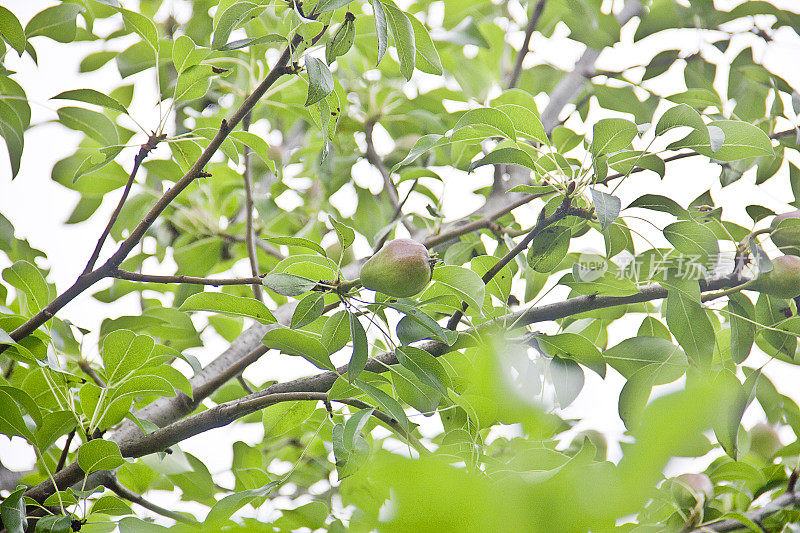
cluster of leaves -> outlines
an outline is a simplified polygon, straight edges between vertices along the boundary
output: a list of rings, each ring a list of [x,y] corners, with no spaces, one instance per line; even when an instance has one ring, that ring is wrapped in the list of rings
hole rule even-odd
[[[710,192],[754,173],[756,185],[787,174],[796,207],[800,207],[800,170],[784,159],[796,149],[798,94],[788,82],[756,61],[742,34],[767,47],[775,31],[800,28],[800,16],[765,2],[746,2],[726,12],[707,2],[654,1],[630,21],[594,0],[547,0],[521,7],[478,0],[409,3],[401,8],[390,0],[281,2],[197,0],[173,17],[159,0],[142,0],[136,12],[107,1],[61,2],[36,14],[24,27],[11,10],[0,6],[0,57],[37,61],[37,43],[87,41],[99,45],[80,62],[81,73],[116,70],[121,81],[113,91],[66,88],[52,97],[77,103],[58,108],[53,119],[84,135],[75,152],[54,165],[51,178],[81,196],[66,224],[91,221],[107,195],[133,183],[109,233],[114,242],[129,242],[158,200],[207,162],[141,235],[145,245],[104,274],[112,280],[92,295],[103,304],[138,295],[141,312],[104,320],[98,327],[49,312],[57,291],[47,280],[46,255],[18,237],[10,221],[0,214],[0,250],[7,263],[0,286],[0,434],[24,438],[37,455],[36,468],[8,489],[1,513],[6,529],[95,530],[151,528],[122,498],[176,488],[182,499],[209,507],[204,527],[234,528],[233,514],[246,506],[279,508],[281,517],[263,525],[245,511],[235,519],[249,529],[491,529],[597,530],[634,515],[627,530],[680,529],[728,517],[747,525],[753,500],[785,488],[799,454],[800,408],[752,362],[756,347],[780,365],[795,365],[799,330],[797,301],[732,291],[724,308],[708,292],[738,284],[736,276],[709,279],[721,250],[736,249],[768,271],[770,261],[754,226],[775,213],[763,206],[748,206],[749,225],[731,222]],[[557,89],[574,74],[529,60],[509,86],[508,73],[521,52],[513,39],[531,23],[542,38],[556,42],[565,25],[571,40],[597,50],[620,43],[622,25],[637,24],[633,45],[661,32],[718,30],[711,41],[691,51],[664,49],[643,65],[590,75],[571,97],[575,109],[558,124]],[[359,288],[355,255],[406,231],[439,253],[431,284],[415,298],[391,298]],[[610,368],[624,378],[617,411],[633,440],[616,463],[606,461],[605,440],[594,433],[559,446],[576,422],[563,414],[584,389],[586,369],[605,379]],[[232,487],[222,488],[200,457],[181,451],[179,443],[193,433],[237,421],[264,426],[262,442],[233,444]],[[693,154],[719,165],[719,177],[699,176],[709,190],[695,199],[644,194],[622,207],[622,191],[634,189],[640,171],[680,183],[667,164]],[[32,113],[23,86],[4,65],[0,74],[0,130],[16,177]],[[682,502],[661,472],[670,457],[701,457],[717,452],[707,470],[717,496]],[[492,166],[494,186],[474,190],[486,203],[472,218],[447,223],[444,187]],[[753,401],[761,406],[769,423],[792,428],[794,443],[755,453],[740,420]],[[278,362],[306,360],[307,380],[276,383],[272,376],[234,378],[267,349]],[[138,74],[157,74],[159,123],[140,126],[130,113],[149,78]],[[218,337],[232,349],[203,368],[193,354]],[[250,260],[262,282],[218,282]],[[659,78],[681,70],[686,91],[664,94]],[[225,124],[268,81],[239,130]],[[613,344],[608,331],[634,320],[639,329]],[[681,392],[650,401],[657,387],[681,381]],[[586,242],[601,242],[605,252],[591,255],[569,252]],[[771,514],[776,529],[797,519],[795,510]],[[642,216],[669,220],[654,233],[641,226]],[[40,315],[44,325],[24,337],[14,333]],[[381,157],[374,148],[376,128],[389,139]],[[549,334],[531,330],[531,323],[553,322]],[[168,269],[177,275],[164,280],[146,273]],[[383,182],[362,177],[370,164]],[[728,69],[717,69],[739,47]],[[542,212],[533,227],[526,212]]]

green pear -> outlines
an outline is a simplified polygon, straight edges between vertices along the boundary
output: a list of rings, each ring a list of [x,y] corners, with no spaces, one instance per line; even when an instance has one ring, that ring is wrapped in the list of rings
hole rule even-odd
[[[772,260],[773,268],[772,270],[761,275],[753,281],[751,288],[759,292],[780,298],[788,299],[800,296],[800,257],[792,255],[783,255]]]
[[[394,297],[411,297],[422,291],[428,284],[432,275],[432,260],[425,246],[411,239],[396,239],[388,242],[363,265],[360,276],[361,282],[364,287]]]
[[[698,503],[705,504],[712,500],[715,494],[713,484],[709,477],[705,474],[693,473],[684,473],[672,479],[671,491],[679,505],[684,508],[689,508],[693,507]]]
[[[770,227],[772,230],[770,237],[773,243],[785,254],[800,256],[800,210],[790,211],[776,216],[773,220]],[[781,223],[790,219],[793,222]]]
[[[749,431],[750,441],[750,452],[766,462],[771,462],[775,454],[783,445],[775,428],[771,425],[762,422],[754,425]]]

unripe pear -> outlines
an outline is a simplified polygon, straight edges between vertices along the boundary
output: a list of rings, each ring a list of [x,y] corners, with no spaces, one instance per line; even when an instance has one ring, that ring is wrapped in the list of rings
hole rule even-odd
[[[692,473],[685,473],[674,478],[671,488],[673,495],[680,506],[686,508],[693,507],[699,502],[704,504],[710,501],[714,498],[714,486],[710,479],[706,474]]]
[[[761,275],[752,283],[752,289],[775,297],[787,299],[794,298],[800,296],[800,257],[789,255],[783,255],[772,260],[773,268],[772,270]]]
[[[800,256],[800,210],[790,211],[776,216],[773,220],[770,227],[773,230],[770,236],[773,243],[785,254]],[[797,220],[797,223],[788,223],[779,228],[777,227],[785,220]]]
[[[360,276],[361,282],[364,287],[394,297],[411,297],[422,291],[429,284],[432,274],[432,260],[425,246],[411,239],[396,239],[388,242],[363,265]]]
[[[749,431],[750,439],[750,452],[755,455],[761,458],[766,462],[770,462],[778,450],[783,446],[779,436],[775,428],[771,425],[762,422],[754,425]]]

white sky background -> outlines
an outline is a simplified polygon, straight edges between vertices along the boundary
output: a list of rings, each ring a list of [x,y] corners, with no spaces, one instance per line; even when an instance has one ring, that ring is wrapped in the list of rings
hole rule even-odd
[[[48,99],[65,90],[89,87],[108,92],[120,82],[114,61],[94,73],[78,75],[78,64],[86,54],[100,49],[98,43],[73,43],[65,45],[40,37],[33,39],[39,58],[38,69],[28,57],[17,61],[15,51],[8,52],[7,65],[29,95],[34,127],[26,133],[20,173],[13,182],[5,151],[0,149],[0,210],[16,227],[16,234],[47,254],[50,276],[60,292],[71,285],[84,266],[120,194],[118,190],[108,194],[103,206],[85,224],[64,225],[79,196],[50,180],[52,164],[73,152],[81,135],[54,123],[56,104]],[[664,181],[648,172],[632,176],[616,193],[625,205],[644,193],[663,194],[686,204],[711,186],[714,201],[725,208],[724,217],[746,227],[752,223],[743,208],[758,203],[779,212],[791,209],[787,165],[767,183],[755,188],[753,171],[723,190],[718,181],[719,168],[698,157],[669,163]],[[566,417],[584,419],[574,430],[595,428],[611,436],[610,458],[620,458],[616,442],[625,429],[617,413],[617,400],[623,379],[611,368],[605,381],[587,370],[585,387],[575,402],[561,414]],[[700,48],[714,61],[722,54],[710,45],[714,33],[665,32],[657,38],[604,51],[597,68],[616,70],[622,65],[645,64],[665,41],[689,54]],[[232,442],[240,439],[252,444],[261,440],[260,426],[238,424],[234,430],[222,428],[184,442],[181,448],[200,457],[213,473],[230,467]],[[131,295],[109,306],[93,299],[90,294],[108,285],[106,281],[94,287],[73,301],[58,315],[95,331],[104,317],[138,313],[138,301]],[[481,198],[469,192],[492,182],[489,166],[473,174],[453,173],[446,175],[444,213],[450,219],[465,215],[481,205]],[[769,47],[758,46],[754,57],[800,88],[800,71],[796,69],[800,40],[789,31],[780,31]],[[568,70],[581,53],[583,46],[566,40],[558,47],[535,33],[526,66],[544,60]],[[137,89],[131,112],[146,128],[154,128],[158,121],[152,71],[136,75]],[[246,373],[258,384],[268,378],[288,379],[313,372],[312,366],[282,358],[280,367],[271,353]],[[774,361],[764,368],[780,391],[800,402],[800,368]],[[0,437],[0,453],[7,468],[30,469],[35,458],[19,438]],[[1,0],[24,24],[36,13],[57,2],[45,0]],[[680,69],[674,69],[646,84],[664,96],[685,89]],[[617,321],[611,328],[610,346],[634,333],[642,317]],[[381,179],[363,160],[354,174],[359,184],[379,191]],[[206,347],[192,350],[205,365],[226,346],[219,340],[211,340]],[[695,462],[675,461],[668,471],[704,469],[710,457]],[[751,407],[745,415],[745,427],[764,417],[759,407]],[[672,220],[668,214],[648,213],[648,219],[662,228]],[[603,247],[596,239],[574,242],[572,250]],[[630,226],[652,237],[653,227],[636,219],[629,221]],[[730,61],[751,38],[742,36],[725,56]],[[514,213],[533,221],[539,208],[521,208]],[[346,205],[350,196],[346,192],[337,194],[344,214],[352,212],[353,206]],[[437,78],[416,72],[422,90]],[[384,153],[391,149],[377,128],[378,151]],[[233,275],[249,275],[245,259],[235,266]],[[135,149],[117,159],[129,169]],[[559,289],[548,295],[548,301],[562,299],[567,292]],[[754,355],[746,363],[750,366],[762,364],[767,358]],[[718,77],[717,90],[724,95],[726,84]],[[591,124],[602,116],[593,111],[587,123]],[[537,98],[541,110],[547,102],[544,95]],[[96,354],[96,347],[86,345],[87,354]],[[538,329],[550,332],[553,326],[540,324]],[[774,3],[787,7],[793,4],[792,0]],[[4,257],[0,259],[0,270],[9,264]],[[221,479],[222,485],[232,486],[232,479]],[[107,243],[104,258],[115,248]],[[645,243],[639,239],[636,250],[645,249]],[[370,253],[365,246],[357,251],[362,255]],[[633,27],[625,32],[629,44]],[[132,142],[144,142],[140,133]],[[653,244],[664,245],[665,241],[656,239]]]

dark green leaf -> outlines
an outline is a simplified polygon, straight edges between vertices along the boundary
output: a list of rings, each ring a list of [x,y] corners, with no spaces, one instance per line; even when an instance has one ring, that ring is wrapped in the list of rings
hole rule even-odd
[[[307,98],[304,105],[307,107],[320,101],[333,91],[334,87],[334,82],[333,77],[325,63],[310,55],[306,55],[306,68],[308,75],[309,86]]]
[[[350,335],[353,341],[353,351],[348,366],[348,379],[352,384],[365,368],[368,358],[368,343],[365,330],[355,314],[349,313],[349,317]]]

